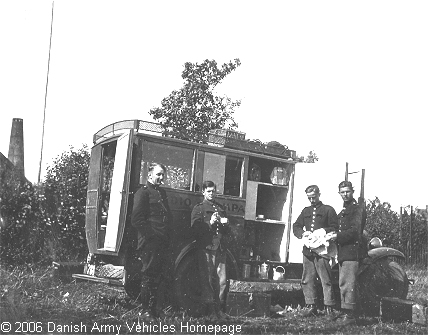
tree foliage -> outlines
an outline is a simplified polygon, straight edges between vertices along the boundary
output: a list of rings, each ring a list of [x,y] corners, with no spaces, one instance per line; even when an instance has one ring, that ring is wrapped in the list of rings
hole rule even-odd
[[[410,215],[406,210],[400,218],[399,214],[391,209],[391,205],[387,202],[381,202],[377,197],[373,200],[369,200],[366,205],[367,215],[366,231],[370,237],[379,237],[385,246],[389,246],[404,251],[410,239]],[[426,223],[422,215],[414,213],[412,217],[412,245],[426,245],[427,241],[427,234]]]
[[[219,68],[215,60],[205,60],[202,64],[186,62],[182,74],[184,81],[183,87],[179,90],[175,90],[167,97],[162,100],[161,107],[152,108],[149,113],[158,122],[167,130],[174,130],[181,134],[177,137],[188,139],[195,139],[198,132],[207,133],[210,129],[223,128],[235,129],[237,125],[233,118],[233,114],[236,107],[240,106],[241,100],[234,101],[226,96],[217,96],[214,91],[217,85],[221,83],[223,79],[241,65],[240,59],[236,59],[224,64]]]
[[[46,179],[41,185],[35,186],[23,179],[12,171],[8,171],[2,178],[2,184],[0,188],[0,203],[1,215],[7,225],[1,229],[0,234],[1,242],[0,249],[1,263],[14,265],[26,263],[47,262],[54,260],[70,260],[84,257],[87,253],[87,249],[85,233],[85,212],[89,154],[85,146],[77,151],[73,148],[57,157],[47,171]]]
[[[72,146],[68,152],[64,152],[54,160],[53,164],[48,168],[44,184],[44,188],[46,200],[45,204],[51,226],[52,236],[52,249],[54,253],[53,257],[56,259],[66,259],[82,257],[87,254],[87,249],[85,233],[85,211],[89,164],[89,153],[85,145],[82,149],[75,150]]]
[[[41,205],[43,201],[43,195],[19,174],[12,170],[7,170],[1,178],[0,193],[0,214],[4,221],[4,226],[1,227],[0,234],[0,258],[3,263],[10,264],[34,263],[43,259],[45,255],[44,243],[46,234],[48,234],[48,229]]]
[[[299,156],[298,159],[300,162],[309,163],[314,163],[318,161],[319,159],[315,152],[314,151],[310,151],[306,158],[303,156]]]

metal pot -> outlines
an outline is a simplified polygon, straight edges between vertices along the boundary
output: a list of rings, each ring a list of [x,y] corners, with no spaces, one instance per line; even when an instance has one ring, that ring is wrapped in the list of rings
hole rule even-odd
[[[280,280],[284,279],[285,271],[284,267],[282,266],[276,266],[273,272],[273,280]]]

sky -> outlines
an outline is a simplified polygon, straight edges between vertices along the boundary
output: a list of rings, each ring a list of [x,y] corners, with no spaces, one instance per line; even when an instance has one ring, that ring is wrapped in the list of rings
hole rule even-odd
[[[46,114],[42,175],[55,158],[70,147],[81,148],[85,142],[90,148],[93,134],[108,124],[125,119],[153,120],[148,112],[151,108],[160,106],[161,100],[183,84],[181,73],[185,62],[202,62],[206,59],[214,59],[220,64],[239,58],[242,64],[218,86],[217,93],[241,100],[242,104],[235,112],[234,117],[247,139],[258,139],[264,142],[275,140],[305,156],[313,149],[320,160],[311,168],[314,172],[308,180],[324,185],[320,192],[331,205],[341,206],[337,186],[344,177],[346,161],[350,172],[365,170],[365,198],[372,200],[377,197],[383,202],[389,202],[394,210],[407,205],[424,208],[428,205],[427,141],[428,78],[428,1],[275,1],[164,1],[58,1],[54,3],[53,26],[46,105]],[[30,181],[37,182],[39,166],[48,63],[52,8],[52,1],[18,1],[0,1],[0,151],[7,157],[12,118],[22,118],[24,123],[25,173]],[[295,197],[305,200],[304,189],[295,189]],[[358,187],[360,172],[350,177]],[[296,169],[296,179],[299,175],[300,163]]]

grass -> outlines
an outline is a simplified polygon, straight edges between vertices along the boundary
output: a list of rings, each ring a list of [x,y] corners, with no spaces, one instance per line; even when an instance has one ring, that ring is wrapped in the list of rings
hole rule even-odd
[[[150,329],[141,329],[135,328],[138,324],[144,326],[139,317],[140,305],[128,299],[122,288],[87,282],[74,282],[64,283],[55,277],[53,268],[20,267],[8,270],[1,266],[0,286],[2,298],[2,315],[12,303],[15,309],[10,311],[9,315],[3,315],[2,321],[11,321],[28,322],[20,326],[30,327],[40,326],[44,333],[51,332],[55,334],[64,333],[130,334],[135,333],[149,333]],[[218,325],[217,334],[374,334],[427,334],[427,327],[410,323],[386,323],[377,318],[362,318],[359,324],[340,331],[334,322],[329,322],[326,317],[304,319],[299,316],[299,307],[291,309],[280,318],[248,318],[244,317],[234,318],[225,324]],[[190,333],[195,334],[216,333],[205,327],[213,326],[204,318],[191,318],[180,312],[172,312],[162,319],[158,325],[166,327],[163,333],[174,334]],[[408,277],[416,281],[409,288],[408,298],[423,303],[428,302],[428,273],[427,269],[407,268]],[[157,329],[151,328],[151,334],[161,334]],[[15,332],[18,324],[12,324]],[[32,333],[29,327],[28,333]]]

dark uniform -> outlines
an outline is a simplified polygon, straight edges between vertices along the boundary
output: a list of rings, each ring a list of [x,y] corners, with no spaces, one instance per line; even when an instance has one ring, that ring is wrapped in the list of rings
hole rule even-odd
[[[348,203],[344,203],[344,208],[339,214],[339,228],[337,234],[339,273],[339,284],[341,295],[341,308],[349,310],[356,310],[357,296],[356,275],[359,267],[359,263],[367,254],[366,244],[364,243],[363,232],[366,219],[364,209],[353,199]]]
[[[331,268],[329,262],[329,258],[325,258],[310,250],[307,246],[303,246],[303,261],[302,288],[305,298],[306,305],[312,305],[316,304],[317,294],[315,283],[316,283],[317,273],[322,283],[324,300],[324,306],[331,306],[335,305],[334,295],[331,282]],[[336,230],[338,226],[337,215],[333,207],[324,204],[320,201],[316,206],[311,206],[305,207],[293,226],[293,232],[296,237],[300,239],[305,231],[313,232],[318,229],[323,228],[328,233]]]
[[[140,272],[141,280],[141,293],[140,298],[144,307],[154,311],[156,306],[156,294],[162,275],[169,243],[169,235],[171,218],[170,211],[167,200],[166,193],[163,189],[148,182],[146,186],[142,186],[134,195],[133,210],[131,219],[131,223],[137,234],[136,256],[141,263],[141,268]]]
[[[226,218],[226,214],[223,208],[218,203],[206,200],[196,205],[193,209],[191,216],[191,223],[197,247],[197,255],[200,272],[202,291],[202,299],[207,306],[214,305],[215,308],[221,308],[225,301],[226,287],[226,254],[224,248],[221,243],[223,236],[228,233],[230,227],[217,224],[211,226],[210,219],[214,213],[218,213],[220,217]]]

